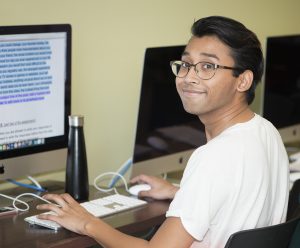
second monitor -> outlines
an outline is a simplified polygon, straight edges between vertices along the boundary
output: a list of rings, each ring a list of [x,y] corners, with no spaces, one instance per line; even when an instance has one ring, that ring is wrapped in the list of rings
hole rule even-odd
[[[0,114],[1,118],[0,125],[0,179],[18,178],[65,169],[67,150],[68,126],[67,118],[71,110],[71,26],[67,24],[48,24],[42,25],[8,26],[0,27]]]
[[[175,78],[171,71],[170,65],[170,61],[180,59],[185,46],[172,46],[168,47],[163,47],[147,48],[145,54],[140,98],[135,140],[132,171],[131,178],[142,173],[150,175],[157,175],[184,169],[191,154],[196,148],[206,143],[206,138],[204,132],[204,127],[200,122],[197,116],[185,112],[178,94],[176,90]]]

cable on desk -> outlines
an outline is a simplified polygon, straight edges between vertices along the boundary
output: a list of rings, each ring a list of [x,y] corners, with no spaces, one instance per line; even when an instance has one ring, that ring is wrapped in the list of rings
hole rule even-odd
[[[10,209],[15,209],[22,212],[29,210],[29,204],[24,201],[18,199],[24,196],[32,196],[41,200],[49,204],[53,204],[57,206],[60,206],[58,205],[53,203],[35,194],[31,193],[25,193],[21,194],[16,197],[13,197],[3,194],[0,193],[0,197],[1,196],[8,199],[12,200],[13,201],[12,205],[14,206]],[[17,202],[22,204],[25,205],[25,208],[20,208],[16,206],[16,204]]]
[[[120,173],[116,172],[105,172],[107,173],[103,173],[99,175],[94,179],[94,183],[93,183],[95,188],[100,191],[103,192],[107,192],[114,191],[117,195],[118,193],[118,192],[115,187],[111,188],[103,188],[98,186],[97,184],[100,178],[101,178],[108,175],[113,175],[117,176],[122,179],[122,180],[124,183],[125,188],[127,192],[129,192],[127,183],[125,179]]]

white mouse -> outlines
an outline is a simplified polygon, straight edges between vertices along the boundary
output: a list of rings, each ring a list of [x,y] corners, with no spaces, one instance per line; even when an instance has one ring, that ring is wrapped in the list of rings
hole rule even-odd
[[[132,186],[131,186],[128,191],[129,191],[130,194],[134,196],[138,196],[138,193],[141,191],[146,191],[151,189],[151,186],[148,184],[137,184]]]

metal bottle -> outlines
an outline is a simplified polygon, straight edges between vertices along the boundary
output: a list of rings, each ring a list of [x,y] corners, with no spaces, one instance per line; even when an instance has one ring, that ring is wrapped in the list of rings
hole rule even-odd
[[[89,192],[88,172],[86,151],[84,135],[83,128],[84,121],[84,117],[79,115],[69,116],[69,126],[68,147],[67,158],[65,187],[65,191],[79,201],[83,201],[88,200]]]

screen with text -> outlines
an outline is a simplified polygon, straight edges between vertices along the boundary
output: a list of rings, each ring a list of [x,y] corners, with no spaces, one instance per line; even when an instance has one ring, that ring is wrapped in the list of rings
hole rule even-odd
[[[10,35],[4,35],[0,36],[0,107],[1,111],[0,126],[0,151],[16,149],[43,144],[47,138],[63,135],[65,130],[64,113],[65,96],[66,60],[66,32],[55,32],[53,33],[41,33]]]

